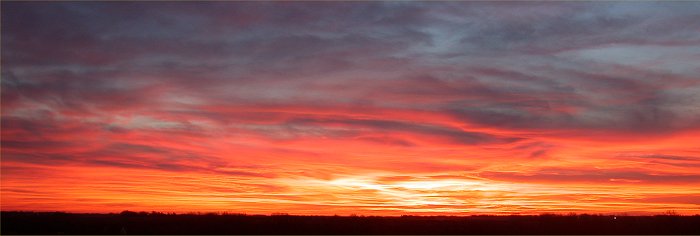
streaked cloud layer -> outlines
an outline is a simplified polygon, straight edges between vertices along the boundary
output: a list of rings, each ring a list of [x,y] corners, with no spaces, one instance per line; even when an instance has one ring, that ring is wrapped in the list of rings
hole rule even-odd
[[[2,2],[2,210],[53,210],[87,212],[117,212],[122,210],[318,214],[522,214],[556,212],[654,214],[672,210],[685,214],[700,214],[700,19],[700,2],[175,2]]]

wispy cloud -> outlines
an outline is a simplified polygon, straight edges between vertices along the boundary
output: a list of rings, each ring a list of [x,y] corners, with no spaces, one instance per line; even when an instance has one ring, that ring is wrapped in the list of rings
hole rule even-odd
[[[364,213],[369,214],[439,214],[575,212],[625,212],[645,214],[674,210],[684,213],[697,213],[700,129],[700,65],[700,34],[694,23],[700,20],[700,4],[692,2],[564,2],[543,4],[532,2],[206,2],[2,2],[2,210],[120,211],[125,210],[283,212],[306,214]]]

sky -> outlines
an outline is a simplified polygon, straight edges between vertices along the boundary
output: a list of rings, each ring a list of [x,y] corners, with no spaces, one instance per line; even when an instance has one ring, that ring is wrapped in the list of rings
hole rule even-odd
[[[700,2],[614,2],[67,2],[1,2],[1,210],[101,212],[141,211],[327,215],[434,215],[588,213],[644,215],[665,213],[700,214],[700,23]]]

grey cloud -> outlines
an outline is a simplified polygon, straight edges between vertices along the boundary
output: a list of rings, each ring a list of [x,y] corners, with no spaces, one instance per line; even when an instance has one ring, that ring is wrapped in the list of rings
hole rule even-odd
[[[3,137],[10,147],[46,146],[57,145],[55,140],[32,141],[5,139],[8,130],[19,130],[24,137],[68,130],[113,135],[134,131],[153,132],[148,128],[100,124],[84,129],[59,126],[52,120],[41,126],[36,121],[56,114],[73,121],[88,117],[108,118],[117,112],[165,117],[182,126],[175,135],[205,135],[206,131],[187,122],[196,119],[258,128],[260,134],[283,130],[292,135],[312,135],[328,124],[348,125],[352,132],[326,132],[333,135],[375,141],[382,138],[362,136],[358,130],[364,129],[379,132],[407,132],[431,138],[440,138],[464,145],[516,142],[520,137],[502,137],[435,125],[430,122],[410,123],[387,119],[361,120],[342,117],[323,118],[299,116],[291,117],[272,112],[231,112],[209,108],[241,105],[260,106],[270,104],[325,105],[313,108],[320,110],[351,105],[358,110],[365,108],[397,108],[450,115],[459,121],[487,126],[531,130],[623,131],[633,133],[660,133],[700,127],[696,75],[670,70],[664,73],[639,67],[569,59],[556,53],[606,45],[644,44],[678,47],[697,45],[700,35],[693,27],[699,18],[700,5],[688,2],[652,3],[569,2],[546,4],[527,2],[462,2],[440,3],[401,2],[326,2],[313,4],[288,2],[172,2],[124,2],[76,3],[2,2],[2,77]],[[525,149],[534,157],[547,156],[547,147]],[[384,140],[391,145],[414,145],[407,140]],[[666,63],[680,62],[684,59],[662,58]],[[26,110],[32,110],[30,119]]]
[[[407,132],[447,139],[455,143],[469,145],[495,143],[506,143],[518,141],[521,138],[513,137],[500,137],[484,133],[464,131],[453,128],[430,125],[384,120],[354,119],[332,118],[304,118],[301,117],[288,120],[285,124],[335,124],[362,127],[371,129],[377,131]]]

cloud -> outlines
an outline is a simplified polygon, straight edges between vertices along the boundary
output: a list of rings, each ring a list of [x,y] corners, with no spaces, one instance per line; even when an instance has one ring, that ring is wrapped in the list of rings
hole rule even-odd
[[[515,137],[498,137],[491,135],[482,133],[462,131],[457,129],[452,128],[408,123],[385,120],[355,119],[349,119],[327,118],[323,119],[303,118],[297,118],[288,121],[286,125],[303,124],[318,124],[335,125],[355,127],[368,128],[377,132],[387,131],[394,132],[405,132],[429,136],[434,136],[439,138],[443,138],[455,143],[468,145],[471,144],[509,142],[520,140]]]
[[[689,204],[700,205],[700,196],[696,195],[682,195],[678,196],[670,196],[650,197],[643,200],[649,202],[670,203],[682,203]]]
[[[700,176],[692,174],[651,173],[641,171],[623,170],[575,169],[571,170],[567,169],[559,169],[549,170],[545,169],[527,173],[501,172],[483,172],[479,173],[480,177],[496,180],[501,180],[519,182],[530,182],[559,183],[575,182],[596,183],[641,184],[689,184],[700,181]]]
[[[591,212],[651,212],[661,209],[654,197],[692,196],[699,190],[686,188],[698,179],[697,147],[700,124],[700,83],[697,78],[700,38],[694,23],[700,19],[699,4],[688,2],[567,2],[548,4],[529,2],[325,2],[312,4],[295,2],[2,2],[2,208],[25,210],[31,206],[57,211],[60,206],[74,206],[85,211],[132,206],[145,209],[211,210],[232,207],[263,213],[287,209],[293,213],[379,212],[389,214],[440,212],[539,212],[587,209]],[[692,213],[684,199],[667,206]],[[595,195],[601,191],[611,191],[619,197]],[[465,190],[460,194],[443,186]]]

